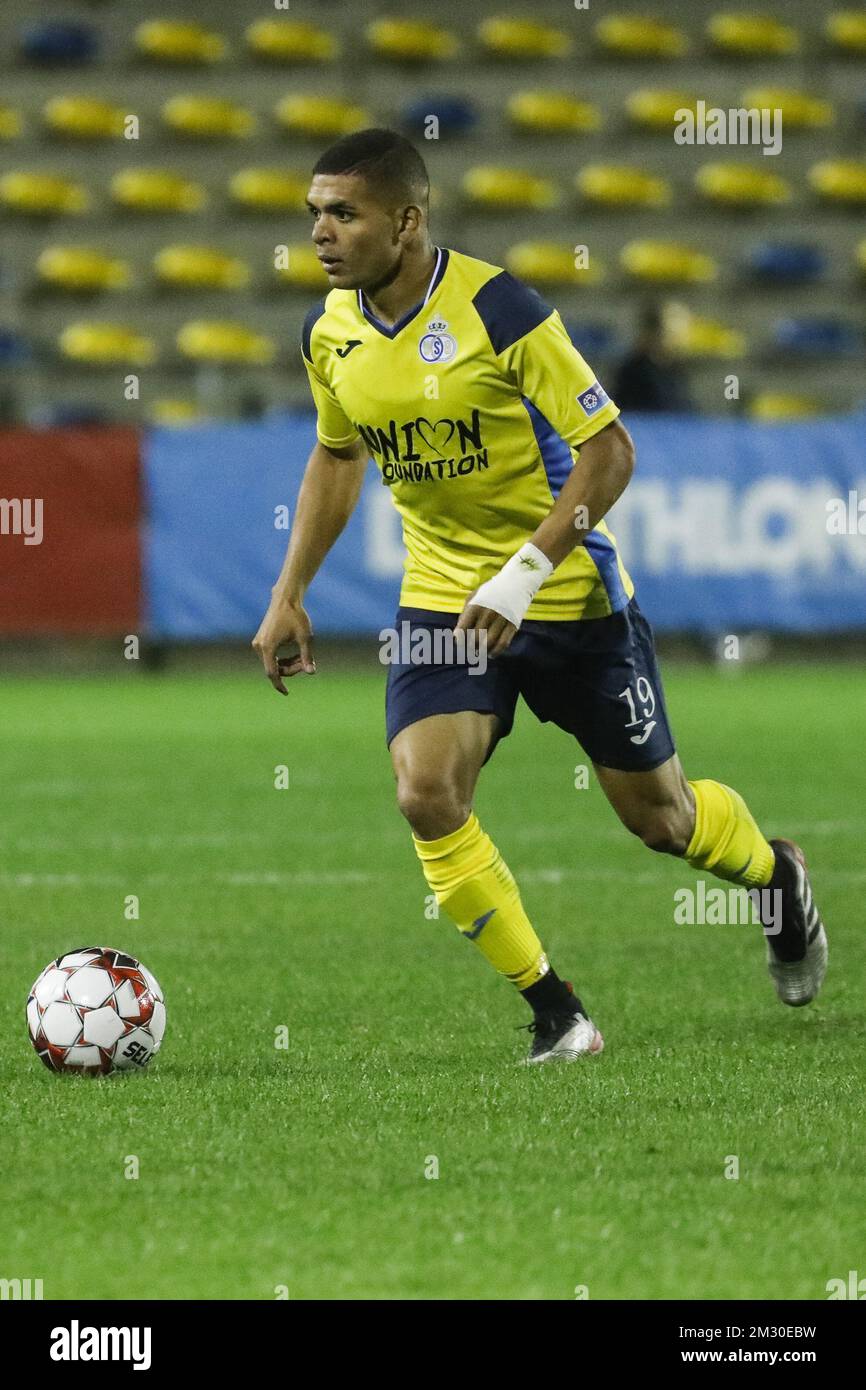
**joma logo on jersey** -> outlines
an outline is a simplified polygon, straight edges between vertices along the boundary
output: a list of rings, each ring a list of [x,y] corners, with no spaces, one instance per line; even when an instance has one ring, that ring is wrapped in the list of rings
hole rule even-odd
[[[472,411],[472,423],[446,418],[435,420],[423,416],[401,424],[391,419],[387,428],[355,423],[366,445],[381,464],[383,481],[435,481],[461,476],[489,466],[488,454],[483,442],[478,409]]]

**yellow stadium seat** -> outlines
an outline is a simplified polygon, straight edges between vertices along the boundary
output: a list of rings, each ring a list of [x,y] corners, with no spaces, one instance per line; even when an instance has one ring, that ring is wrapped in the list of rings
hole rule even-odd
[[[90,204],[90,195],[84,187],[71,180],[49,174],[23,171],[12,171],[0,177],[0,203],[10,210],[27,214],[42,215],[76,214],[86,211]]]
[[[525,208],[540,209],[553,208],[559,201],[559,193],[556,184],[551,180],[517,169],[486,165],[469,168],[463,175],[462,186],[464,195],[470,203],[490,208],[513,209]]]
[[[150,424],[174,427],[182,427],[203,422],[207,417],[196,401],[182,398],[161,398],[154,401],[146,415]]]
[[[657,89],[639,89],[629,95],[626,102],[626,111],[633,124],[645,129],[663,131],[669,134],[676,123],[676,112],[686,110],[697,113],[697,98],[690,94],[675,90]]]
[[[851,205],[862,205],[866,200],[866,161],[844,160],[826,160],[815,164],[809,171],[808,180],[813,191],[826,201]]]
[[[37,274],[42,281],[55,287],[72,291],[91,291],[120,289],[126,287],[131,279],[128,263],[94,248],[79,246],[51,246],[42,251],[36,263]]]
[[[577,191],[587,202],[608,207],[632,207],[636,206],[655,207],[667,206],[671,198],[670,185],[663,178],[647,174],[636,166],[621,166],[597,164],[587,166],[578,173],[575,180]]]
[[[177,348],[182,355],[196,361],[219,363],[247,363],[266,365],[273,361],[276,351],[276,346],[272,339],[237,322],[194,320],[184,325],[177,334]]]
[[[295,63],[311,61],[324,62],[331,61],[338,55],[339,47],[333,34],[312,24],[285,19],[262,19],[251,24],[246,31],[246,43],[251,52],[258,57],[272,61]]]
[[[120,206],[138,211],[159,213],[168,211],[189,213],[197,211],[206,204],[205,190],[198,184],[181,175],[166,170],[130,168],[117,173],[111,181],[111,194],[114,202]]]
[[[817,128],[829,126],[835,120],[835,113],[831,103],[797,90],[762,86],[749,89],[742,94],[741,106],[782,111],[783,129]]]
[[[598,130],[602,123],[601,114],[598,108],[590,103],[579,100],[564,92],[524,91],[512,94],[507,104],[507,114],[513,126],[520,130],[558,134],[574,133]]]
[[[704,283],[714,281],[718,275],[718,266],[712,257],[691,247],[677,243],[657,240],[636,240],[627,244],[620,253],[620,265],[627,274],[637,279],[654,283],[688,282],[693,283]]]
[[[828,16],[825,27],[825,36],[832,46],[844,52],[856,55],[866,53],[866,13],[859,11],[839,11]]]
[[[59,96],[50,99],[43,108],[43,120],[46,127],[58,135],[83,139],[115,139],[123,136],[126,113],[122,109],[95,98],[72,96]]]
[[[262,167],[239,170],[229,181],[229,195],[234,202],[248,208],[270,211],[280,210],[303,211],[310,180],[308,175],[302,175],[279,169]]]
[[[254,114],[234,103],[219,98],[185,95],[174,97],[166,102],[162,110],[163,123],[182,135],[211,138],[220,137],[245,138],[253,133],[256,123]]]
[[[741,331],[729,328],[718,322],[688,313],[685,317],[684,321],[677,335],[677,347],[684,354],[691,357],[726,358],[734,358],[742,356],[746,352],[747,342],[745,335]]]
[[[790,56],[800,49],[800,37],[795,29],[774,18],[740,13],[722,13],[712,17],[707,24],[707,35],[712,47],[718,52],[735,57],[763,57]]]
[[[112,323],[81,322],[68,325],[62,332],[59,339],[59,345],[62,355],[72,360],[99,365],[111,365],[126,364],[133,366],[146,366],[155,361],[157,354],[154,341],[128,326]]]
[[[276,273],[283,282],[298,289],[323,291],[327,283],[326,273],[318,260],[314,247],[309,243],[303,243],[288,246],[288,265],[278,269]]]
[[[380,56],[402,61],[426,62],[448,59],[456,55],[459,48],[458,40],[453,33],[436,25],[422,21],[395,19],[381,19],[373,22],[367,27],[366,36],[369,47]]]
[[[14,139],[21,135],[23,128],[22,118],[19,112],[7,106],[0,106],[0,139]]]
[[[866,238],[858,244],[855,253],[856,263],[861,271],[866,275]]]
[[[513,19],[503,15],[489,18],[480,24],[478,30],[478,40],[486,51],[499,57],[514,58],[556,58],[568,56],[572,50],[572,41],[568,32],[550,25],[531,20]]]
[[[155,20],[141,23],[135,31],[135,45],[138,52],[147,58],[159,62],[183,64],[211,64],[223,58],[227,51],[226,41],[220,35],[196,23],[168,20]]]
[[[370,126],[373,120],[365,109],[336,98],[310,96],[294,94],[285,97],[277,104],[274,115],[279,123],[292,132],[311,136],[336,137]]]
[[[537,241],[517,243],[506,252],[505,267],[513,274],[534,284],[549,286],[568,286],[595,285],[604,279],[604,265],[592,255],[586,267],[577,267],[574,247],[562,244]]]
[[[681,56],[688,51],[689,43],[685,33],[674,25],[647,16],[622,15],[605,17],[596,24],[594,32],[596,42],[601,49],[613,56],[624,58],[673,58]]]
[[[207,246],[182,244],[175,244],[161,249],[154,258],[153,265],[155,275],[162,283],[180,287],[197,288],[242,289],[249,283],[250,273],[248,265],[240,259]]]
[[[707,200],[714,203],[740,207],[780,205],[791,199],[791,186],[779,176],[756,166],[737,163],[718,162],[706,164],[700,167],[695,177],[695,186],[700,195]]]
[[[758,421],[773,422],[815,417],[821,413],[821,407],[814,398],[791,393],[773,392],[758,393],[748,405],[747,412],[750,417]]]

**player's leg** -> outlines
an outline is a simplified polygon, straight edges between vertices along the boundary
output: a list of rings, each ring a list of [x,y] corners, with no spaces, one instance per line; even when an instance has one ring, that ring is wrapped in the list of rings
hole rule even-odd
[[[676,755],[651,629],[634,598],[625,608],[605,618],[573,623],[524,624],[530,657],[519,688],[535,713],[574,734],[593,761],[597,777],[622,822],[652,849],[682,857],[693,867],[750,889],[771,890],[758,894],[759,915],[767,933],[768,965],[778,996],[790,1004],[806,1003],[818,991],[827,962],[826,937],[812,898],[801,851],[787,841],[765,839],[741,795],[730,786],[707,779],[688,781]]]
[[[741,794],[725,784],[707,779],[688,782],[676,754],[652,771],[622,771],[595,764],[595,772],[606,795],[624,825],[652,849],[684,858],[693,868],[759,892],[754,896],[767,937],[769,971],[779,998],[795,1007],[807,1003],[817,994],[824,977],[828,955],[826,935],[811,890],[802,852],[791,841],[765,839]]]
[[[399,731],[389,744],[397,789],[398,806],[412,828],[414,844],[428,884],[440,905],[492,965],[519,989],[536,1017],[536,1039],[530,1060],[545,1060],[553,1053],[567,1059],[586,1051],[599,1052],[603,1042],[567,982],[559,980],[524,909],[515,879],[471,808],[478,775],[504,728],[497,714],[466,710],[421,718]]]

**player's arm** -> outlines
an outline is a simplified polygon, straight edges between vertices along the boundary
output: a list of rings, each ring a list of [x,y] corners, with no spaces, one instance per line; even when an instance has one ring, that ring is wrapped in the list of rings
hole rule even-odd
[[[491,341],[504,374],[508,376],[522,395],[570,446],[576,461],[547,516],[499,573],[472,594],[457,627],[486,629],[489,654],[494,655],[509,644],[535,594],[552,572],[609,510],[629,482],[634,464],[634,450],[630,436],[618,420],[619,410],[597,381],[591,369],[572,344],[558,314],[525,287],[508,275],[499,294],[503,302],[488,307]]]
[[[348,446],[334,447],[317,442],[309,458],[299,493],[285,559],[279,576],[272,589],[270,605],[251,644],[261,657],[268,678],[280,694],[288,694],[283,680],[302,671],[315,673],[311,623],[303,607],[303,598],[310,583],[347,523],[359,499],[368,460],[368,451],[360,439]],[[287,659],[276,656],[280,646],[289,641],[297,642],[299,653]]]
[[[318,442],[311,453],[300,488],[284,563],[273,589],[270,605],[252,644],[261,657],[268,678],[280,694],[288,694],[283,680],[302,671],[312,674],[316,670],[312,647],[312,626],[302,604],[306,590],[347,523],[359,499],[369,454],[356,428],[346,416],[324,374],[323,364],[316,365],[313,332],[323,306],[315,306],[306,317],[302,338],[302,357],[316,408]],[[300,650],[292,657],[278,658],[279,647],[292,640]]]

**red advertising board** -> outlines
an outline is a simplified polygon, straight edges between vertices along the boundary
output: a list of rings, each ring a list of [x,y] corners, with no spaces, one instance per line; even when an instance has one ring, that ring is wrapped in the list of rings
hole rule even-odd
[[[121,634],[138,631],[141,598],[140,521],[141,498],[138,431],[127,428],[31,431],[26,429],[0,430],[0,634]]]

